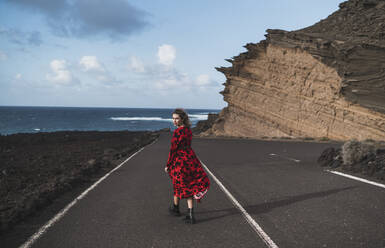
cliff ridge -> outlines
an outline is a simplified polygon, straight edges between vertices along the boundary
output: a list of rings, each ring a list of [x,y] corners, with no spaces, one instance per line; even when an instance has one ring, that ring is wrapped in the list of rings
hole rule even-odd
[[[202,135],[254,137],[306,137],[319,138],[323,137],[335,140],[362,139],[385,140],[385,0],[351,0],[340,4],[340,9],[325,19],[309,27],[291,32],[274,29],[267,30],[266,39],[256,44],[250,43],[245,46],[247,51],[227,60],[233,66],[216,68],[226,76],[225,88],[221,93],[228,104],[221,112],[212,127]]]

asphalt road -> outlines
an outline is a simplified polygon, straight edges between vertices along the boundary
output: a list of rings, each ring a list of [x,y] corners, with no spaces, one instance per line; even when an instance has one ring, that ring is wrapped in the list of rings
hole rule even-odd
[[[279,247],[372,247],[385,248],[385,189],[346,178],[324,171],[315,162],[322,150],[331,144],[303,142],[261,141],[238,139],[202,139],[194,138],[193,148],[201,160],[215,175],[275,243]],[[172,198],[172,187],[169,177],[163,170],[167,159],[171,135],[164,132],[157,141],[147,147],[114,172],[73,206],[65,215],[33,243],[32,247],[94,247],[252,247],[267,247],[243,216],[214,181],[209,191],[201,203],[196,206],[197,225],[186,225],[180,217],[169,216],[167,210]],[[182,212],[186,212],[187,204],[183,201],[181,207]]]

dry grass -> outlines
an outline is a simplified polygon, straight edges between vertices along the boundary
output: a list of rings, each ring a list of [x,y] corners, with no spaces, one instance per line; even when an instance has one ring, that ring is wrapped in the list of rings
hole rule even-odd
[[[375,141],[372,142],[364,141],[363,142],[355,140],[351,140],[347,142],[342,146],[342,156],[344,165],[352,165],[358,163],[364,159],[372,155],[375,155],[378,148]]]

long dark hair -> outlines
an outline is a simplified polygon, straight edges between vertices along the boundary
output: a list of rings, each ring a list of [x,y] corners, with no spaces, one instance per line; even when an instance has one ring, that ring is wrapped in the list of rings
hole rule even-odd
[[[183,109],[182,108],[178,108],[174,110],[172,114],[178,114],[181,119],[184,126],[189,128],[191,127],[191,123],[188,116],[187,112]]]

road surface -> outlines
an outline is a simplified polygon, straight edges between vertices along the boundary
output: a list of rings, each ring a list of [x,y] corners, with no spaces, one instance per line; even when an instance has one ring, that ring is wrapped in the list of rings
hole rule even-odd
[[[331,144],[305,142],[261,141],[242,139],[204,139],[194,138],[192,146],[200,159],[273,242],[278,247],[376,247],[385,248],[385,189],[330,173],[323,170],[315,162],[321,152]],[[183,217],[169,216],[167,210],[172,198],[172,187],[169,177],[163,170],[167,159],[171,137],[170,133],[162,133],[156,142],[146,147],[113,172],[72,206],[63,216],[32,242],[26,243],[30,247],[64,248],[73,247],[128,247],[258,247],[269,247],[241,212],[218,185],[211,176],[211,188],[203,200],[195,209],[197,224],[188,226],[182,221]],[[27,241],[28,236],[15,242],[6,243],[11,247],[18,247]],[[182,200],[181,209],[185,214],[187,207],[186,202]]]

